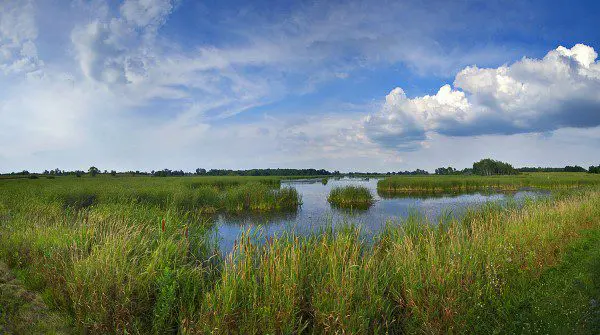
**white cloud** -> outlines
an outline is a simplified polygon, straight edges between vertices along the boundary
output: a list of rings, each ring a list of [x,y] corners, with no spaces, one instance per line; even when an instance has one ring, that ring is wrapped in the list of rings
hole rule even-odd
[[[149,64],[153,63],[156,32],[165,21],[173,8],[173,1],[145,0],[127,0],[120,7],[121,16],[111,17],[108,10],[100,11],[105,13],[91,22],[75,27],[70,35],[83,73],[87,78],[111,84],[135,83],[140,81],[145,77]]]
[[[35,23],[35,9],[32,1],[4,1],[0,3],[0,70],[7,74],[34,72],[44,63],[39,60],[36,46],[34,42],[37,38],[38,34],[37,27]]]
[[[169,0],[126,0],[120,8],[123,18],[127,21],[136,25],[141,28],[148,29],[148,27],[157,28],[164,24],[166,17],[170,14],[174,7],[173,1]]]
[[[586,128],[600,125],[600,63],[596,62],[597,54],[593,48],[579,43],[570,49],[560,47],[550,52],[542,59],[523,59],[513,64],[494,68],[483,69],[473,66],[465,68],[456,75],[453,88],[445,84],[436,95],[408,99],[401,88],[396,88],[387,97],[381,111],[366,118],[364,125],[369,137],[385,146],[402,149],[415,147],[431,133],[453,136],[469,136],[489,134],[511,134],[552,131],[566,127]]]

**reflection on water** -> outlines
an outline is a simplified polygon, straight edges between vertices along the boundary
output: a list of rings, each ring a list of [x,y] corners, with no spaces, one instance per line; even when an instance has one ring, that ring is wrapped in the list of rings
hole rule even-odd
[[[383,228],[388,221],[399,221],[411,214],[418,214],[424,216],[433,221],[437,221],[442,218],[459,217],[470,207],[476,206],[489,201],[497,202],[512,199],[518,202],[526,198],[532,198],[547,195],[547,192],[529,189],[511,193],[506,192],[498,193],[483,192],[467,194],[443,194],[397,196],[391,197],[377,193],[376,187],[378,179],[374,178],[330,178],[326,184],[320,179],[307,179],[286,181],[282,182],[282,187],[288,186],[295,187],[302,196],[303,205],[296,212],[287,212],[238,215],[229,215],[223,214],[215,217],[217,232],[221,250],[225,253],[231,249],[240,232],[254,226],[262,226],[264,236],[270,236],[288,231],[293,231],[300,234],[305,234],[343,223],[349,223],[358,224],[369,234],[375,233]],[[334,186],[359,185],[369,187],[376,200],[375,204],[367,210],[347,210],[331,207],[327,200],[328,193]]]

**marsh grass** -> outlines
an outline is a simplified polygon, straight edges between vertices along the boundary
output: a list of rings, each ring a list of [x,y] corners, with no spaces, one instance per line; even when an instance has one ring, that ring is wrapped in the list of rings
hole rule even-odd
[[[600,185],[600,175],[596,175],[587,173],[562,173],[558,172],[548,173],[534,172],[536,173],[525,173],[517,175],[503,176],[460,176],[446,175],[439,176],[435,175],[427,176],[398,176],[388,177],[378,181],[377,187],[378,193],[387,196],[392,196],[398,194],[420,194],[453,193],[485,190],[494,191],[513,191],[528,187],[549,189],[573,188],[587,186]]]
[[[333,188],[330,192],[327,199],[330,204],[341,208],[368,209],[374,202],[373,196],[368,188],[363,186],[359,186],[349,185],[350,186],[337,187]]]
[[[496,317],[512,308],[509,296],[513,297],[530,288],[530,284],[546,269],[555,265],[565,246],[577,237],[578,231],[593,225],[597,230],[600,202],[596,196],[592,201],[589,193],[562,200],[529,202],[522,208],[505,209],[495,204],[466,214],[465,219],[436,224],[424,222],[422,217],[414,216],[399,225],[392,224],[371,244],[361,238],[360,229],[352,226],[338,231],[326,230],[307,237],[285,235],[263,243],[253,235],[246,234],[227,259],[215,288],[206,295],[202,311],[195,322],[195,331],[199,333],[296,333],[304,331],[311,333],[450,333],[468,329],[489,330],[496,327]]]
[[[8,188],[25,188],[21,191],[32,197],[42,197],[46,202],[59,203],[66,209],[81,210],[100,204],[132,204],[205,214],[213,214],[219,212],[264,211],[296,210],[302,203],[300,194],[294,189],[288,187],[280,188],[280,180],[272,177],[213,177],[179,178],[125,177],[113,178],[107,177],[85,178],[63,177],[53,180],[32,180],[24,179],[3,181]]]
[[[54,186],[23,183],[61,182],[57,180],[26,180],[5,182],[0,189],[0,256],[27,287],[41,293],[48,305],[70,317],[78,328],[91,334],[122,333],[244,334],[283,333],[456,333],[473,331],[490,332],[511,327],[497,327],[501,316],[514,312],[515,297],[521,292],[527,292],[540,276],[559,262],[564,251],[583,229],[600,229],[600,189],[589,189],[559,193],[551,199],[528,201],[521,205],[504,207],[492,204],[470,211],[461,219],[447,218],[439,222],[428,222],[426,218],[413,215],[401,222],[392,222],[371,241],[355,226],[328,229],[306,236],[286,233],[274,238],[265,238],[260,231],[248,231],[239,240],[231,254],[221,256],[209,223],[197,220],[196,213],[157,201],[141,202],[127,194],[81,191],[82,195],[95,194],[97,199],[91,206],[65,207],[62,190],[76,190],[72,180]],[[260,207],[265,204],[295,202],[294,191],[284,189],[278,198],[271,193],[254,191],[258,186],[247,183],[243,191],[232,185],[230,209]],[[183,186],[182,192],[203,189]],[[206,193],[201,199],[214,197],[214,193]],[[194,206],[199,199],[180,207]]]

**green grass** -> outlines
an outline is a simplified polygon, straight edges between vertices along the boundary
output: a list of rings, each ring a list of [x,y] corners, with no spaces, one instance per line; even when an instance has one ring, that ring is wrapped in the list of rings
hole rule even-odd
[[[253,236],[246,236],[226,261],[216,287],[206,295],[202,312],[196,322],[197,332],[252,333],[338,332],[355,333],[438,333],[465,332],[470,329],[492,329],[498,325],[495,318],[482,320],[474,316],[485,311],[507,316],[512,306],[504,304],[507,291],[515,295],[527,293],[521,285],[539,278],[540,274],[559,263],[558,258],[571,241],[576,240],[578,231],[592,226],[599,230],[600,202],[597,191],[555,201],[528,202],[523,209],[503,209],[493,206],[469,214],[465,219],[441,225],[427,224],[419,218],[412,218],[400,226],[391,226],[377,238],[373,246],[361,239],[359,228],[351,227],[337,232],[327,231],[307,237],[285,236],[260,245]],[[503,325],[511,329],[514,318],[508,318]],[[537,322],[552,321],[552,315],[547,315]],[[544,287],[547,295],[554,287]]]
[[[28,289],[39,293],[47,305],[71,319],[75,327],[92,334],[121,333],[137,334],[272,333],[468,333],[513,332],[528,324],[534,330],[562,333],[561,325],[584,332],[594,326],[592,299],[598,292],[598,236],[600,229],[600,189],[593,188],[556,194],[553,198],[527,201],[521,206],[503,208],[498,205],[488,205],[468,213],[464,218],[432,223],[415,215],[402,222],[392,222],[372,240],[366,240],[359,227],[348,225],[303,236],[290,233],[266,240],[259,232],[247,232],[228,256],[219,254],[210,224],[186,209],[198,201],[175,205],[178,197],[169,195],[171,191],[186,193],[211,188],[201,199],[228,194],[226,209],[263,210],[275,203],[295,202],[293,191],[284,189],[279,199],[254,188],[274,189],[254,181],[219,187],[209,185],[189,186],[189,182],[173,180],[175,185],[149,177],[146,183],[123,179],[114,184],[94,180],[57,178],[53,180],[10,180],[0,184],[0,257]],[[568,311],[567,316],[556,315],[561,311]],[[92,205],[84,204],[93,195]]]
[[[73,331],[65,317],[49,310],[40,297],[34,292],[26,290],[10,271],[4,263],[0,261],[0,334],[71,334]]]
[[[518,175],[496,176],[470,176],[440,175],[418,176],[396,176],[388,177],[379,181],[377,187],[378,193],[384,196],[392,196],[398,194],[415,194],[422,193],[429,194],[433,193],[456,192],[463,192],[483,190],[516,190],[527,187],[550,189],[569,188],[594,185],[600,185],[600,175],[584,173],[569,173],[557,172],[547,173],[535,172],[533,173],[523,173]]]
[[[470,332],[475,333],[531,334],[600,334],[600,228],[583,230],[580,234],[580,238],[569,244],[556,267],[552,267],[542,272],[540,276],[534,280],[518,282],[512,290],[507,290],[500,306],[494,305],[486,306],[471,317]]]
[[[373,196],[368,188],[363,186],[357,186],[349,185],[351,186],[336,187],[331,190],[328,196],[328,202],[333,205],[342,208],[349,208],[366,209],[370,207],[374,202]]]
[[[60,203],[62,207],[77,210],[101,204],[131,204],[205,214],[220,212],[296,210],[301,203],[301,197],[296,191],[289,188],[280,188],[280,179],[275,177],[192,177],[188,178],[122,177],[101,176],[84,178],[68,177],[61,177],[54,179],[39,179],[35,180],[23,179],[1,181],[7,190],[19,190],[19,194],[34,199],[40,199],[49,203]]]

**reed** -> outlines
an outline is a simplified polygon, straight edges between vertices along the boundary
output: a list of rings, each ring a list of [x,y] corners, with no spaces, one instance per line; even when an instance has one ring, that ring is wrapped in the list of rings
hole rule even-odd
[[[209,186],[176,188],[183,194],[198,190],[199,197],[176,205],[180,195],[169,195],[167,202],[140,199],[127,192],[114,192],[122,186],[108,185],[106,190],[83,186],[67,207],[65,197],[78,181],[49,185],[62,179],[5,181],[0,188],[0,257],[18,276],[27,288],[39,292],[53,310],[69,316],[77,328],[92,334],[121,333],[159,334],[170,333],[196,334],[211,333],[493,333],[512,328],[506,324],[514,321],[516,297],[531,291],[548,271],[563,263],[562,256],[585,230],[600,231],[600,190],[596,188],[556,193],[552,198],[527,201],[520,206],[487,205],[468,212],[463,218],[430,223],[425,217],[412,216],[401,222],[390,222],[384,231],[369,239],[360,227],[349,224],[302,236],[286,232],[274,238],[265,238],[260,229],[245,232],[230,255],[221,255],[210,224],[192,211],[184,209],[226,193],[231,204],[224,208],[264,209],[276,203],[297,205],[298,195],[290,188],[273,193],[273,188],[250,183],[225,188],[226,192]],[[155,193],[139,184],[135,188],[154,195],[174,187],[157,182]],[[90,193],[96,195],[90,206],[81,205]],[[555,291],[553,286],[539,286],[549,294]],[[581,302],[593,298],[582,294]]]
[[[374,203],[374,199],[370,191],[367,187],[349,185],[351,186],[336,187],[331,190],[328,197],[328,202],[337,207],[344,208],[367,209]]]
[[[195,333],[393,333],[426,333],[439,334],[457,332],[491,333],[508,325],[496,323],[496,318],[513,311],[512,299],[530,290],[541,273],[557,264],[566,246],[578,237],[578,232],[591,227],[599,230],[600,200],[590,197],[600,192],[594,191],[558,200],[529,202],[522,208],[504,209],[494,204],[470,213],[463,219],[442,223],[426,223],[424,218],[412,217],[401,224],[392,224],[371,243],[363,239],[360,228],[351,226],[336,230],[325,230],[307,237],[290,234],[262,242],[260,234],[248,232],[240,240],[232,254],[226,259],[215,288],[206,294],[202,310],[195,320]]]
[[[280,180],[273,177],[205,177],[174,178],[138,177],[121,177],[117,178],[105,176],[92,178],[61,177],[53,180],[41,179],[35,180],[23,179],[2,181],[10,189],[20,189],[33,198],[42,198],[46,201],[59,203],[66,209],[79,210],[102,204],[133,204],[201,214],[210,214],[218,212],[262,211],[296,210],[301,204],[301,196],[297,191],[286,188],[280,189]]]
[[[537,172],[533,173],[525,173],[517,175],[503,176],[461,176],[445,175],[439,176],[435,175],[425,176],[398,176],[388,177],[379,181],[377,185],[378,193],[384,196],[392,196],[396,194],[416,194],[423,193],[427,194],[438,193],[450,193],[475,191],[484,190],[508,190],[512,191],[528,187],[537,188],[550,189],[573,188],[585,186],[600,185],[600,176],[586,173],[561,173],[557,172],[549,173],[544,173]]]

